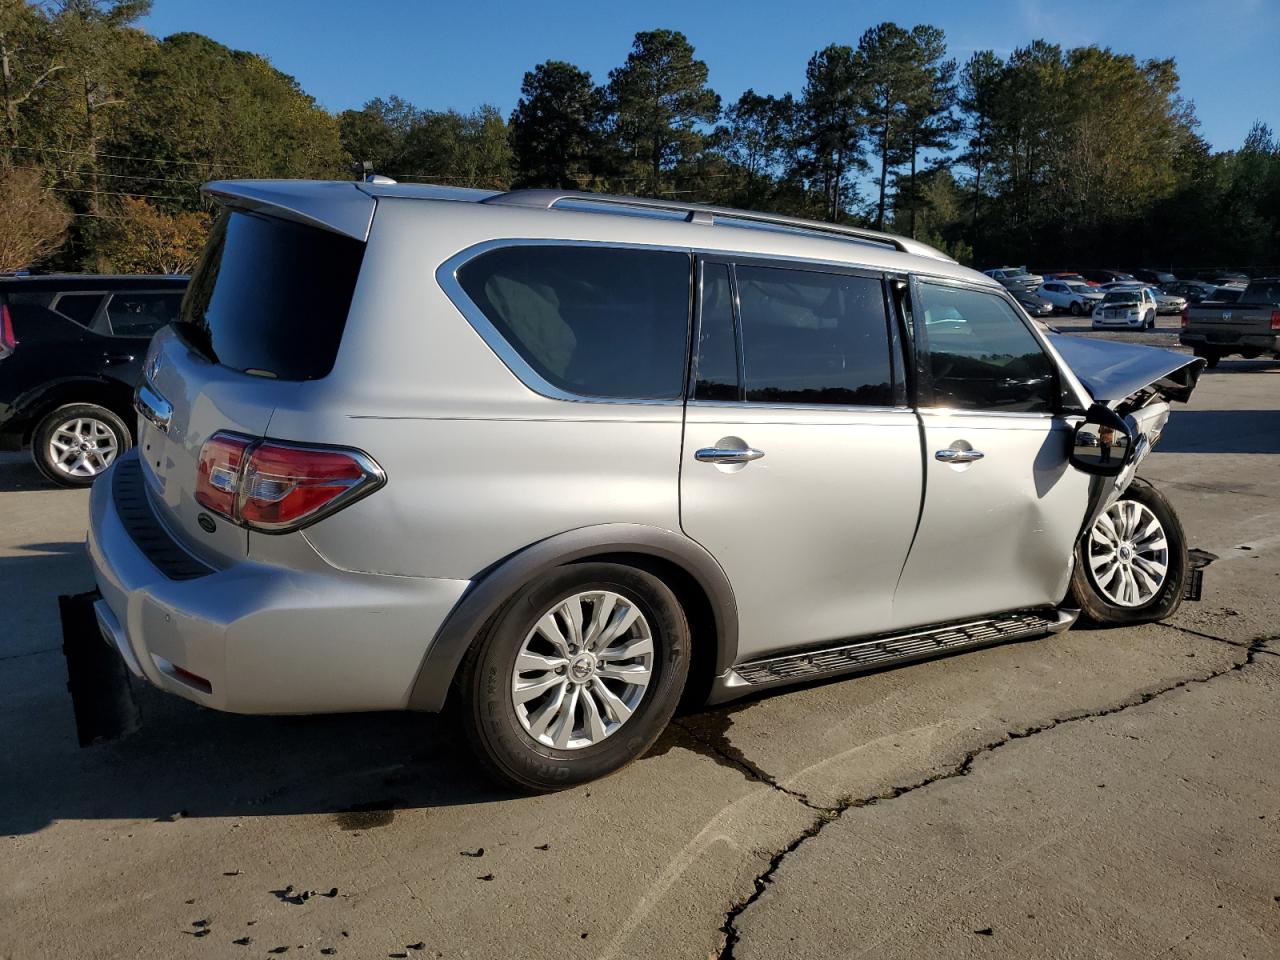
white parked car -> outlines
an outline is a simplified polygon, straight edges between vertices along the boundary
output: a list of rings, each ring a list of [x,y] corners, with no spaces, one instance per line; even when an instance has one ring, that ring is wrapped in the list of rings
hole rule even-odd
[[[1051,280],[1043,283],[1036,291],[1037,295],[1050,301],[1056,309],[1069,310],[1072,315],[1079,316],[1092,312],[1095,307],[1102,302],[1104,295],[1098,288],[1091,287],[1087,283],[1057,280]]]
[[[1187,298],[1174,294],[1168,294],[1158,287],[1139,283],[1117,282],[1101,286],[1100,290],[1107,292],[1118,290],[1146,289],[1150,292],[1156,304],[1158,314],[1179,314],[1187,304]]]
[[[1124,328],[1155,329],[1158,308],[1152,288],[1132,285],[1119,284],[1106,291],[1103,301],[1093,310],[1092,329],[1104,329],[1109,327]]]

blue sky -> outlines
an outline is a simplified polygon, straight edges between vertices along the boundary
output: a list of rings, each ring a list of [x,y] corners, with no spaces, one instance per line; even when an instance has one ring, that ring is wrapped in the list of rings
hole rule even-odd
[[[1255,118],[1280,127],[1280,0],[920,0],[800,0],[736,0],[730,3],[653,0],[610,7],[610,3],[514,0],[461,3],[324,0],[157,0],[143,25],[158,37],[181,31],[202,32],[231,47],[262,53],[332,111],[358,106],[370,98],[396,93],[421,107],[471,109],[490,102],[507,114],[517,101],[523,72],[545,59],[564,59],[590,71],[599,83],[624,59],[636,31],[661,27],[683,30],[710,67],[710,83],[728,103],[749,86],[762,93],[799,92],[809,55],[831,42],[854,44],[863,29],[882,20],[934,24],[945,29],[952,56],[963,61],[976,49],[991,48],[1003,54],[1038,37],[1069,46],[1095,43],[1142,57],[1176,57],[1184,96],[1195,102],[1202,135],[1217,149],[1238,147]]]

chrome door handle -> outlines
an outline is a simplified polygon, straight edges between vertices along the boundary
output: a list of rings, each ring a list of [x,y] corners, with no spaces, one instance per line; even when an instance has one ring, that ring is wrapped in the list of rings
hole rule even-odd
[[[717,464],[732,464],[747,463],[764,457],[764,452],[753,448],[728,448],[712,447],[700,449],[695,452],[695,459],[701,462]]]
[[[962,450],[949,448],[935,452],[935,459],[947,463],[966,463],[978,461],[984,458],[984,453],[977,450]]]

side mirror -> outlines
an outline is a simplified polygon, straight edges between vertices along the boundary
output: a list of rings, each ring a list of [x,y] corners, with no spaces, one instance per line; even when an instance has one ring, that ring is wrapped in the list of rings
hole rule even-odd
[[[1077,426],[1073,434],[1071,451],[1069,457],[1071,464],[1085,473],[1103,476],[1115,476],[1120,474],[1127,464],[1131,454],[1133,438],[1130,428],[1120,416],[1104,405],[1095,403],[1086,414],[1085,420]]]

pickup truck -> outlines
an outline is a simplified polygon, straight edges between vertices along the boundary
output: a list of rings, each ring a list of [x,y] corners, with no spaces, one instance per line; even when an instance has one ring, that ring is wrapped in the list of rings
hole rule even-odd
[[[1233,303],[1213,299],[1187,306],[1182,313],[1182,328],[1178,339],[1213,368],[1223,356],[1240,355],[1250,360],[1268,353],[1280,359],[1280,277],[1253,279]]]

